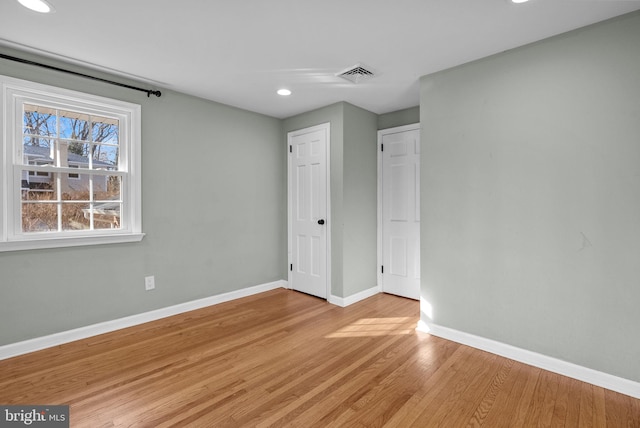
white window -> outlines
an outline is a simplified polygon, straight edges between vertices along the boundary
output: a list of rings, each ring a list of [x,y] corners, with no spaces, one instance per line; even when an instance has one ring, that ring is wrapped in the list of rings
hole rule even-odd
[[[0,209],[1,221],[0,251],[139,241],[143,236],[141,228],[140,153],[140,106],[129,103],[11,78],[0,75],[3,99],[0,106],[2,139],[0,187]]]

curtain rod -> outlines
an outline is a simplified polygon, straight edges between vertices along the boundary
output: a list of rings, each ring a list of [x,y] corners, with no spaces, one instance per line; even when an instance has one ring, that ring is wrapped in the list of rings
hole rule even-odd
[[[40,63],[28,60],[7,55],[0,53],[0,58],[9,60],[21,63],[40,67],[52,70],[66,73],[114,85],[122,87],[147,93],[148,98],[152,94],[157,97],[161,97],[161,91],[157,90],[150,90],[137,87],[113,81],[89,75],[65,69]]]

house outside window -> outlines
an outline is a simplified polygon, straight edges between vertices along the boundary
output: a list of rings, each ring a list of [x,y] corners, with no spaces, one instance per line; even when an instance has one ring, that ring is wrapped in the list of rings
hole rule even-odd
[[[37,248],[135,241],[142,240],[140,202],[140,106],[133,104],[1,76],[3,96],[2,115],[6,126],[2,133],[3,152],[0,156],[2,163],[1,191],[2,237],[0,241],[0,251]]]

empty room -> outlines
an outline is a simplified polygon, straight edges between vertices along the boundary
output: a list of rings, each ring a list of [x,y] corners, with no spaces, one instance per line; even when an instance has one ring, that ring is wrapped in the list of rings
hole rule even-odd
[[[640,0],[403,0],[399,2],[276,0],[270,2],[3,0],[0,7],[0,427],[530,427],[640,427],[640,12]]]

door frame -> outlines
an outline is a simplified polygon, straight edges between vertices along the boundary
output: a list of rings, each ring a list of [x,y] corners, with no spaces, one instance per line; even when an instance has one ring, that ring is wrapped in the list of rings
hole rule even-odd
[[[378,288],[380,292],[384,292],[382,271],[383,261],[383,171],[382,144],[383,136],[397,133],[415,130],[420,131],[420,123],[412,124],[389,128],[377,131],[377,160],[378,164],[377,168],[377,276]]]
[[[293,215],[292,174],[292,157],[289,148],[293,137],[316,131],[324,130],[326,134],[326,173],[326,236],[326,300],[329,301],[331,297],[331,232],[332,228],[331,213],[331,203],[330,148],[331,144],[330,133],[330,122],[326,122],[321,124],[288,132],[286,142],[287,164],[287,206],[288,240],[287,285],[287,289],[293,289],[292,280],[292,272],[291,268],[292,262]]]

